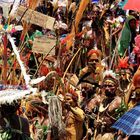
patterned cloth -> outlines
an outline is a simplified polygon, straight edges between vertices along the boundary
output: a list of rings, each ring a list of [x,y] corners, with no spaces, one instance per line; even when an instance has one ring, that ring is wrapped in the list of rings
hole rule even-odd
[[[140,135],[140,105],[135,106],[133,109],[132,109],[124,114],[112,127],[113,128],[117,129],[122,131],[128,135]]]

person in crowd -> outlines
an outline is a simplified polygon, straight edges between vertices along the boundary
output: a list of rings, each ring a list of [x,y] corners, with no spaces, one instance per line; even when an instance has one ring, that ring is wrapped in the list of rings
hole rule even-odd
[[[3,104],[1,104],[0,110],[1,114],[0,119],[0,139],[3,140],[8,140],[10,137],[10,140],[20,140],[22,139],[31,140],[30,136],[29,125],[28,121],[27,119],[17,115],[16,113],[20,106],[20,101],[13,101],[13,103],[11,104],[7,103]]]
[[[118,71],[119,76],[118,74],[119,82],[118,95],[122,97],[127,96],[127,94],[130,88],[132,76],[133,74],[133,68],[129,63],[129,58],[127,57],[123,58],[119,58],[118,66],[116,67],[118,67],[116,72]]]
[[[115,136],[115,132],[111,127],[112,124],[118,119],[121,114],[121,112],[117,112],[116,108],[117,109],[121,107],[122,100],[121,97],[117,96],[116,93],[118,86],[118,81],[116,77],[115,73],[109,70],[106,70],[104,73],[104,75],[101,89],[101,93],[102,95],[96,104],[96,108],[98,109],[97,113],[97,117],[96,117],[94,125],[95,129],[94,134],[94,138],[97,140],[106,140],[104,139],[112,140]],[[95,106],[91,107],[94,108]]]
[[[5,23],[5,19],[3,15],[3,9],[0,5],[0,25],[4,25]]]
[[[79,77],[79,81],[81,81],[86,82],[91,84],[98,83],[102,80],[102,75],[101,71],[103,70],[103,66],[101,64],[101,54],[100,50],[93,50],[93,49],[89,51],[87,55],[88,57],[88,59],[87,66],[80,71]]]
[[[83,125],[85,116],[84,112],[78,105],[78,96],[76,92],[72,89],[71,90],[70,88],[66,94],[65,101],[66,99],[66,101],[64,106],[66,110],[65,114],[66,113],[64,117],[64,121],[66,126],[65,131],[66,129],[66,135],[64,139],[67,140],[81,140],[83,136]]]
[[[130,109],[137,105],[140,101],[140,83],[139,85],[140,79],[140,66],[137,71],[135,73],[132,80],[132,87],[131,85],[130,90],[127,97],[127,100],[126,100],[128,104],[128,109]]]
[[[50,132],[48,132],[49,130],[48,113],[48,105],[44,104],[40,98],[34,98],[36,99],[32,99],[26,102],[26,110],[25,114],[29,120],[30,122],[30,129],[32,133],[31,133],[34,140],[46,140],[48,136],[49,138]]]
[[[122,28],[121,36],[119,41],[118,50],[120,56],[123,56],[127,54],[126,52],[127,50],[129,55],[131,53],[133,49],[134,39],[136,35],[136,21],[135,17],[131,16],[128,16],[125,22],[123,29]]]

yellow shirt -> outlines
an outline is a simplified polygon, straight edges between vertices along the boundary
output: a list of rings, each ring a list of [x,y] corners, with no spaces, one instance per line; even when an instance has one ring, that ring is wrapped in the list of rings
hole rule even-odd
[[[66,140],[81,140],[83,135],[83,124],[85,116],[83,110],[78,107],[74,107],[76,108],[71,108],[72,110],[71,112],[70,110],[66,116],[66,123],[65,121],[66,125]]]

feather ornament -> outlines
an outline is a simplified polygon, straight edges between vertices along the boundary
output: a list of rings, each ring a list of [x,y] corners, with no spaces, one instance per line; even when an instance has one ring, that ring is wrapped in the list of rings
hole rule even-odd
[[[130,58],[126,57],[125,58],[121,58],[119,59],[118,68],[121,69],[127,69],[129,67],[128,60]]]
[[[37,84],[41,82],[46,79],[46,76],[41,76],[43,77],[40,77],[36,79],[32,79],[30,82],[31,85]]]
[[[11,104],[14,102],[12,101],[16,101],[20,99],[21,99],[30,94],[30,90],[21,90],[11,89],[8,89],[0,91],[0,104],[6,104],[6,103]]]
[[[18,62],[21,68],[21,71],[24,77],[25,82],[27,87],[31,87],[29,85],[30,77],[31,76],[27,75],[25,66],[24,65],[20,58],[20,56],[16,46],[14,40],[10,35],[9,33],[7,36],[7,37],[9,40],[12,46],[14,52],[16,56]]]
[[[111,78],[116,79],[116,74],[111,70],[106,70],[103,74],[103,79],[106,77],[113,77]]]
[[[8,34],[8,38],[11,43],[13,50],[16,56],[18,62],[21,68],[22,74],[23,74],[26,85],[29,89],[30,87],[31,89],[30,84],[33,85],[39,83],[44,80],[45,80],[46,77],[44,76],[40,77],[36,79],[33,79],[31,80],[29,75],[27,75],[25,66],[24,65],[20,58],[20,55],[18,51],[13,38]]]

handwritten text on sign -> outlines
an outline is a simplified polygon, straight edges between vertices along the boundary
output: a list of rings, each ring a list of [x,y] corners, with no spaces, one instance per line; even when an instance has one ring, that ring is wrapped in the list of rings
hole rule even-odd
[[[55,19],[55,18],[45,15],[39,12],[35,11],[31,9],[28,9],[23,6],[20,6],[17,11],[16,17],[19,21],[22,17],[22,20],[26,21],[26,22],[40,26],[46,29],[46,28],[52,30],[54,25]]]
[[[49,53],[51,55],[55,55],[55,47],[54,47],[56,44],[56,39],[55,38],[51,38],[44,36],[40,37],[37,37],[34,39],[32,51],[37,53],[48,54]]]

